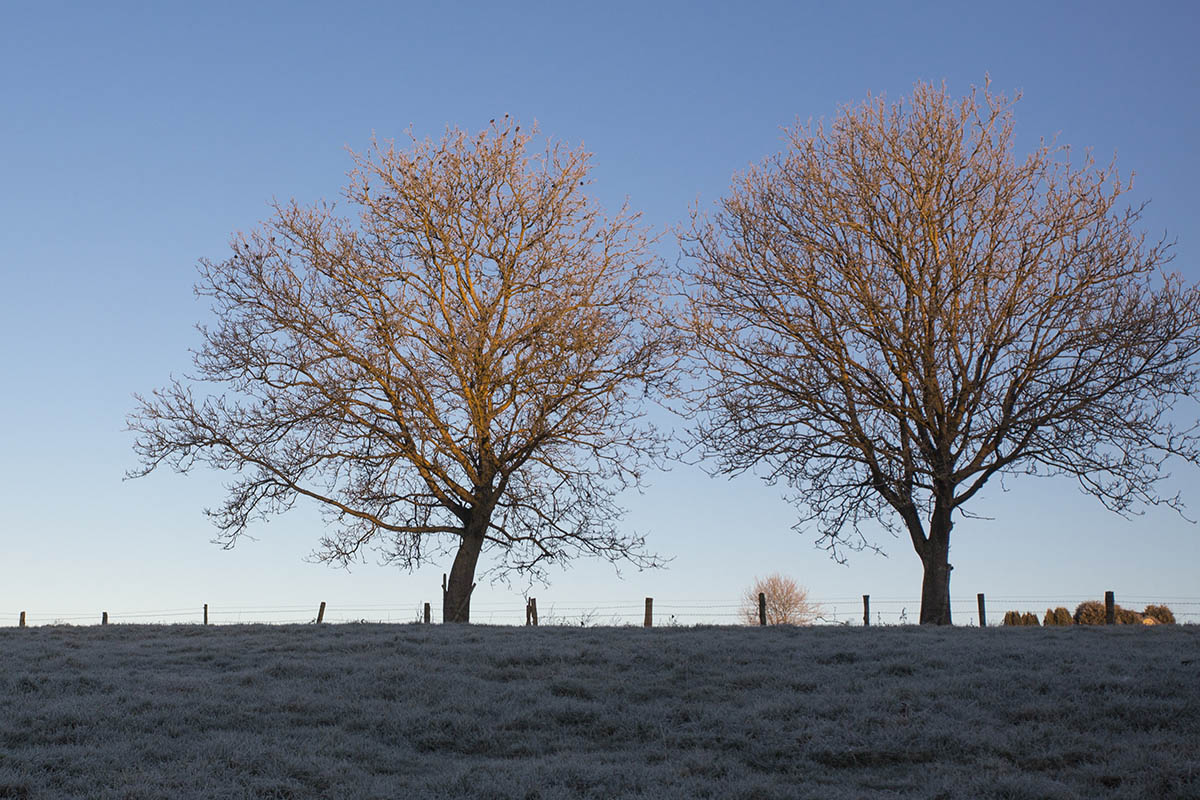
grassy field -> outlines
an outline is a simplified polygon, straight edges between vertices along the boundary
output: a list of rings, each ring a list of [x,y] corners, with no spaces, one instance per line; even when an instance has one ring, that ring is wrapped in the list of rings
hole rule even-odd
[[[1200,628],[1193,626],[1033,629],[808,628],[522,628],[355,624],[315,626],[158,626],[52,627],[0,630],[0,798],[646,798],[1200,798]]]

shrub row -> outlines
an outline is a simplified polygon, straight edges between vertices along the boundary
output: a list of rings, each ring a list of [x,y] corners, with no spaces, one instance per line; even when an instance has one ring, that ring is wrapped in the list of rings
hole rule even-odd
[[[1104,603],[1099,601],[1086,601],[1078,605],[1073,615],[1063,606],[1047,610],[1041,624],[1045,626],[1086,625],[1106,625],[1106,613]],[[1148,605],[1142,613],[1116,605],[1115,610],[1116,624],[1145,624],[1145,620],[1150,619],[1156,624],[1176,624],[1175,616],[1166,605]],[[1004,616],[1003,625],[1008,626],[1039,626],[1037,615],[1027,612],[1007,611]]]

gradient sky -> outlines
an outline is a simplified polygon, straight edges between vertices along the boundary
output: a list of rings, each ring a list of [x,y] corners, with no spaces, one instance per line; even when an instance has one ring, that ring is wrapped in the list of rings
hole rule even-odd
[[[336,198],[351,164],[345,148],[364,149],[371,137],[438,136],[447,124],[475,130],[502,113],[539,123],[544,133],[594,152],[593,192],[611,209],[626,198],[660,231],[684,221],[691,207],[709,208],[728,189],[732,174],[780,148],[782,125],[829,116],[871,92],[903,97],[917,80],[945,81],[957,96],[990,75],[995,88],[1025,94],[1016,111],[1021,148],[1051,136],[1136,172],[1134,200],[1148,200],[1146,230],[1177,237],[1175,269],[1200,281],[1200,158],[1200,7],[1192,3],[441,3],[6,3],[0,7],[0,432],[0,624],[13,624],[20,609],[34,622],[185,609],[240,609],[243,619],[310,619],[319,600],[330,602],[330,617],[413,619],[421,601],[435,602],[449,559],[412,574],[371,561],[348,571],[304,560],[317,543],[320,521],[308,508],[275,519],[228,552],[210,542],[214,532],[201,510],[221,499],[221,475],[161,473],[132,482],[121,479],[135,461],[124,420],[133,399],[186,369],[206,307],[191,294],[198,258],[224,256],[230,234],[266,218],[271,198]],[[628,501],[627,526],[646,533],[652,550],[674,559],[666,570],[617,576],[608,564],[582,561],[533,590],[543,615],[639,603],[647,594],[686,623],[731,611],[693,606],[731,604],[756,575],[779,570],[794,576],[842,617],[859,616],[857,597],[869,592],[885,615],[918,615],[921,565],[906,540],[880,538],[888,558],[861,553],[840,567],[813,546],[814,534],[791,531],[796,516],[778,489],[753,478],[710,478],[697,467],[677,466]],[[975,592],[987,592],[990,616],[1095,597],[1110,588],[1130,607],[1161,599],[1200,622],[1200,528],[1160,508],[1126,521],[1081,494],[1070,480],[1018,479],[992,485],[970,508],[991,520],[958,520],[952,541],[954,621],[972,622]],[[526,585],[517,577],[510,586],[480,583],[472,608],[475,621],[517,621]],[[1180,491],[1200,515],[1200,470],[1178,463],[1167,491]],[[673,263],[679,250],[667,235],[660,253]]]

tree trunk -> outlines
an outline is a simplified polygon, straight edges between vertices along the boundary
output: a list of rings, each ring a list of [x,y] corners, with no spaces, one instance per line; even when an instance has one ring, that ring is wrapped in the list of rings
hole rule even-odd
[[[487,525],[487,519],[481,521],[473,520],[465,527],[460,544],[449,575],[443,599],[443,622],[453,622],[466,623],[470,622],[470,604],[476,566],[481,550]]]
[[[949,512],[943,510],[940,504],[935,509],[930,522],[929,534],[922,552],[918,552],[924,565],[920,619],[920,624],[951,625],[950,594],[950,575],[952,568],[948,561],[949,542],[952,523]]]

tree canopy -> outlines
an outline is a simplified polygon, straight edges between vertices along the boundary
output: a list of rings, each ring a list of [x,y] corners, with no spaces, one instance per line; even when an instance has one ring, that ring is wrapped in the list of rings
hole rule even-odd
[[[589,154],[553,142],[533,153],[533,135],[506,117],[476,135],[449,129],[440,141],[413,140],[408,150],[378,144],[356,160],[344,198],[356,216],[341,216],[333,204],[282,203],[259,229],[233,237],[230,256],[201,262],[197,293],[211,300],[216,324],[202,328],[203,344],[194,356],[195,378],[176,380],[140,402],[130,419],[144,475],[164,463],[184,473],[199,464],[234,473],[228,496],[211,514],[224,543],[231,546],[255,520],[286,511],[301,498],[318,502],[328,523],[317,554],[323,559],[348,563],[371,545],[388,561],[412,569],[440,552],[455,551],[442,613],[448,621],[467,621],[480,551],[496,553],[495,570],[541,573],[547,564],[586,554],[643,566],[656,564],[640,537],[620,530],[616,494],[641,482],[644,468],[660,456],[662,439],[642,415],[647,386],[664,375],[665,335],[647,320],[660,301],[661,275],[646,232],[626,207],[609,218],[586,193]]]
[[[1023,159],[1015,156],[1013,102],[985,87],[956,100],[942,87],[920,83],[909,99],[891,104],[878,97],[842,110],[830,124],[798,125],[787,132],[785,149],[739,176],[712,216],[696,214],[684,244],[691,257],[690,312],[681,324],[691,336],[698,386],[689,398],[699,447],[729,473],[755,469],[794,488],[802,522],[818,525],[820,541],[840,558],[840,548],[874,546],[863,525],[876,522],[907,533],[924,566],[921,622],[949,624],[950,530],[988,480],[1003,474],[1067,475],[1115,512],[1178,499],[1157,493],[1167,458],[1200,461],[1196,433],[1178,403],[1195,399],[1200,348],[1200,291],[1168,271],[1170,242],[1148,240],[1139,229],[1144,207],[1128,204],[1129,183],[1115,169],[1046,141]]]

